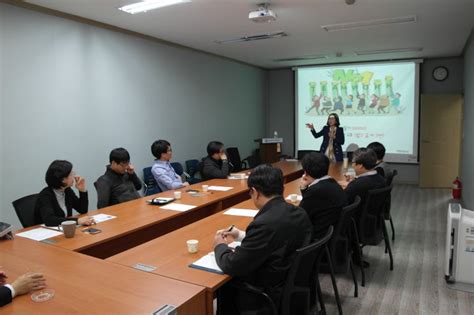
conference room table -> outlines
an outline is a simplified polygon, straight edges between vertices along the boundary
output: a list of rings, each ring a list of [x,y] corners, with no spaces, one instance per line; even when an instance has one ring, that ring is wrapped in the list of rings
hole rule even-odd
[[[54,296],[49,300],[42,302],[34,302],[29,294],[16,297],[13,302],[0,308],[0,314],[79,314],[83,313],[92,314],[151,314],[167,305],[175,306],[179,314],[205,314],[205,292],[203,287],[161,276],[152,276],[143,272],[116,264],[66,250],[19,237],[12,240],[0,240],[0,265],[8,276],[8,281],[12,281],[17,277],[29,271],[40,272],[45,276],[47,288],[54,290]]]
[[[227,209],[208,217],[129,250],[108,258],[109,261],[131,267],[138,263],[149,265],[157,268],[151,272],[157,275],[163,276],[201,286],[206,288],[206,314],[213,314],[213,301],[216,291],[225,283],[232,278],[228,275],[209,272],[189,267],[189,265],[213,250],[214,238],[217,230],[228,228],[232,224],[242,230],[246,229],[253,217],[231,215],[225,214]],[[285,199],[291,194],[301,194],[299,179],[287,183],[284,187],[284,193]],[[342,165],[338,164],[331,164],[330,175],[337,180],[343,180]],[[199,240],[199,249],[197,253],[192,254],[188,252],[186,242],[191,239]],[[257,210],[251,199],[232,206],[232,209],[246,209]],[[299,205],[299,200],[294,203]]]
[[[104,214],[117,217],[110,220],[98,223],[94,227],[102,231],[97,234],[90,234],[81,232],[82,227],[77,229],[74,238],[66,238],[62,235],[42,241],[66,249],[75,251],[95,257],[103,259],[124,251],[197,221],[220,211],[249,198],[246,179],[213,179],[176,190],[168,191],[88,212],[88,215]],[[148,204],[147,200],[158,197],[173,197],[175,191],[182,191],[182,198],[173,202],[173,204],[189,205],[196,207],[187,211],[166,210],[158,206]],[[300,161],[295,160],[284,160],[271,164],[281,169],[286,181],[301,177],[303,172]],[[203,192],[201,188],[204,183],[209,186],[232,187],[229,191],[213,191]],[[36,226],[18,231],[22,232],[39,227]],[[188,190],[196,190],[197,194]]]

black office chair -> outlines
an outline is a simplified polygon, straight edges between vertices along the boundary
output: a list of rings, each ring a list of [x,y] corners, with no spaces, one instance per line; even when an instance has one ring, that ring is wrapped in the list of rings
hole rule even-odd
[[[147,196],[159,193],[162,191],[156,182],[152,173],[151,172],[152,167],[147,167],[143,169],[143,176],[145,185],[145,195]]]
[[[257,149],[253,151],[252,155],[248,156],[245,160],[248,162],[248,166],[251,170],[252,169],[256,167],[261,164],[262,164],[262,161],[258,149]]]
[[[342,213],[342,207],[331,207],[326,209],[321,209],[312,212],[313,214],[310,219],[311,219],[313,226],[313,239],[319,239],[323,238],[326,234],[330,226],[336,226],[340,220]],[[334,274],[332,259],[329,248],[329,243],[324,246],[325,255],[321,261],[321,266],[325,266],[330,274],[335,297],[338,308],[340,314],[342,314],[342,307],[338,291],[337,284]],[[319,303],[324,304],[321,298]]]
[[[331,226],[323,238],[297,250],[286,278],[281,299],[278,306],[262,288],[255,287],[247,283],[233,283],[232,285],[237,288],[259,296],[265,301],[272,314],[287,315],[296,314],[300,315],[313,314],[318,302],[317,297],[314,293],[319,282],[315,280],[318,276],[319,267],[321,258],[324,253],[324,247],[329,241],[333,232],[333,227]]]
[[[182,176],[184,172],[183,165],[182,167],[181,163],[177,162],[173,162],[169,164],[171,164],[171,165],[175,171],[177,175]]]
[[[353,266],[352,256],[353,240],[352,242],[351,232],[353,227],[352,223],[352,219],[356,212],[361,200],[357,195],[353,203],[343,208],[340,218],[336,225],[334,233],[328,245],[331,259],[333,273],[338,274],[346,274],[350,269],[354,284],[354,297],[358,297],[358,285]],[[331,272],[331,269],[327,261],[321,260],[321,272]],[[362,269],[363,277],[365,278],[363,267]]]
[[[393,221],[390,213],[391,207],[391,192],[389,196],[390,197],[388,197],[384,207],[384,218],[385,220],[389,220],[391,226],[392,234],[392,241],[396,240],[395,239],[395,233]],[[395,169],[386,177],[387,185],[388,186],[392,185],[392,184],[394,177],[398,175],[398,173],[396,169]]]
[[[302,160],[306,154],[315,152],[319,152],[320,151],[312,150],[298,150],[297,153],[297,158],[298,160]]]
[[[393,258],[389,239],[384,217],[385,203],[391,192],[392,187],[391,185],[380,189],[369,190],[367,199],[360,215],[359,224],[359,229],[358,234],[360,243],[362,248],[367,245],[372,246],[376,246],[383,240],[385,241],[385,245],[390,257],[390,270],[393,270]]]
[[[242,160],[241,159],[239,151],[237,147],[230,147],[226,149],[226,154],[229,161],[232,165],[233,169],[233,172],[239,172],[248,168],[247,160],[246,159]]]
[[[24,228],[30,227],[31,226],[36,225],[35,218],[35,207],[38,195],[39,194],[32,194],[13,201],[12,204],[14,208],[19,220]]]
[[[189,159],[191,160],[186,160],[185,163],[187,173],[193,178],[195,178],[195,174],[196,175],[200,172],[199,165],[199,160],[197,159]]]

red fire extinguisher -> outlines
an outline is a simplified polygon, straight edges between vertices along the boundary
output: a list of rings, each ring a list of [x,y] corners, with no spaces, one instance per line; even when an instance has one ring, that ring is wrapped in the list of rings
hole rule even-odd
[[[462,184],[458,177],[455,177],[457,178],[453,181],[452,190],[452,195],[453,199],[460,199],[461,197],[462,188]]]

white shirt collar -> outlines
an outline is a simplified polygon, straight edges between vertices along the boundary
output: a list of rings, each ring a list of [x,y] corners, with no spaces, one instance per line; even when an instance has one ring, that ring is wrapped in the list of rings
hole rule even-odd
[[[314,180],[308,187],[310,187],[316,184],[320,181],[324,180],[329,179],[332,177],[328,175],[327,175],[325,176],[324,176],[320,178]]]

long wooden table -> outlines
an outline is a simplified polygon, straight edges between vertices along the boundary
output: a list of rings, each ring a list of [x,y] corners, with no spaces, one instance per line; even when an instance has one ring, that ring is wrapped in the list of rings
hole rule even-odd
[[[213,300],[215,292],[226,282],[230,280],[230,276],[217,274],[192,268],[188,266],[206,254],[213,251],[213,242],[216,231],[227,227],[233,224],[243,231],[254,218],[240,216],[226,215],[225,210],[213,215],[129,250],[109,258],[107,260],[128,266],[132,266],[139,262],[157,267],[153,272],[155,274],[206,287],[206,314],[213,314]],[[290,194],[300,194],[299,179],[286,184],[284,194],[286,198]],[[186,243],[189,238],[199,240],[199,252],[192,254],[188,253]],[[330,175],[336,179],[343,178],[340,164],[332,164],[330,170]],[[231,207],[243,209],[257,209],[251,200],[247,200]]]
[[[205,293],[202,287],[160,276],[152,276],[143,272],[91,257],[18,237],[13,240],[0,241],[0,265],[7,273],[11,281],[23,273],[30,271],[37,271],[45,274],[47,286],[55,291],[55,295],[51,300],[39,303],[33,302],[29,294],[16,297],[12,303],[1,308],[0,314],[78,314],[82,313],[93,314],[150,314],[167,304],[177,307],[178,314],[205,314]]]
[[[96,228],[100,229],[102,233],[91,235],[77,230],[74,238],[67,239],[62,235],[46,241],[53,245],[103,259],[124,251],[209,216],[249,198],[247,191],[247,182],[244,178],[240,180],[230,179],[214,179],[179,189],[182,193],[182,198],[174,203],[196,206],[191,211],[181,212],[162,209],[158,206],[149,205],[146,201],[156,197],[173,197],[174,191],[169,191],[89,212],[88,215],[93,215],[101,213],[116,216],[117,218],[97,224]],[[272,164],[276,167],[281,168],[286,179],[290,180],[301,176],[303,172],[299,161],[280,161]],[[228,191],[210,191],[206,193],[200,192],[199,197],[186,192],[190,189],[201,190],[201,184],[234,187]]]

